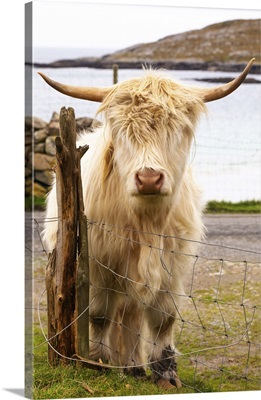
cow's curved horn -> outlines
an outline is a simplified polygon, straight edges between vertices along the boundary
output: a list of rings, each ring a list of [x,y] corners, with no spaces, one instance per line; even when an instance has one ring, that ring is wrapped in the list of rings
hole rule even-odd
[[[91,101],[102,102],[103,100],[108,94],[112,89],[112,87],[105,88],[87,87],[81,87],[63,84],[55,81],[51,79],[42,73],[38,72],[39,75],[52,87],[58,91],[68,96]]]
[[[214,101],[222,98],[230,94],[234,91],[242,84],[249,72],[255,59],[256,58],[252,58],[247,65],[241,74],[236,78],[230,82],[224,85],[212,88],[206,88],[208,89],[202,88],[200,89],[201,95],[202,98],[205,103],[208,102]]]

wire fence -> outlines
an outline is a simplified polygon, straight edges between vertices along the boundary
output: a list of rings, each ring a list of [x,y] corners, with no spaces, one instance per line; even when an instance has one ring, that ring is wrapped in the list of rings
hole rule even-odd
[[[261,329],[260,300],[261,276],[260,272],[261,260],[260,244],[248,249],[239,248],[233,244],[222,245],[214,242],[200,242],[198,254],[182,254],[176,250],[175,243],[185,239],[155,233],[130,231],[123,227],[117,227],[88,220],[88,234],[91,239],[93,233],[102,235],[111,243],[116,242],[126,246],[125,271],[117,270],[113,264],[113,254],[107,258],[110,262],[105,263],[100,254],[95,255],[90,238],[89,257],[91,268],[96,268],[103,278],[98,286],[91,273],[90,304],[86,306],[86,310],[90,308],[90,313],[95,302],[106,292],[107,304],[104,315],[100,315],[100,326],[102,331],[107,331],[107,336],[90,335],[90,349],[100,347],[105,357],[99,363],[107,363],[106,355],[110,354],[112,367],[120,370],[123,364],[127,369],[148,367],[153,371],[154,362],[151,358],[143,362],[135,358],[137,348],[142,341],[156,352],[160,351],[164,356],[163,362],[173,358],[173,352],[168,352],[159,338],[163,323],[166,319],[175,317],[174,327],[175,357],[178,367],[178,375],[183,387],[195,392],[209,391],[208,383],[211,379],[215,391],[246,390],[260,390],[260,368],[261,352],[260,339]],[[49,249],[45,249],[41,237],[45,217],[41,214],[36,217],[27,219],[25,224],[33,229],[33,245],[26,248],[26,253],[33,255],[33,275],[27,279],[33,279],[33,306],[34,324],[41,326],[43,338],[40,346],[49,342],[46,333],[46,315],[47,309],[45,285],[45,270],[47,263]],[[154,258],[159,256],[164,274],[166,285],[158,288],[155,280],[150,278],[145,284],[130,274],[129,267],[131,251],[138,248],[147,254],[145,270],[149,273]],[[172,264],[175,258],[182,256],[186,263],[184,292],[177,292],[170,289],[168,283],[173,277]],[[153,335],[146,327],[146,317],[148,311],[163,316]],[[132,350],[126,353],[120,340],[122,335],[130,337]],[[113,312],[113,300],[116,296],[121,298],[121,315]],[[129,316],[128,308],[130,304],[135,308],[132,320],[128,320]],[[162,299],[170,304],[174,311],[170,313],[164,306]],[[113,284],[106,286],[108,275]],[[154,282],[155,286],[149,286],[148,282]],[[114,340],[108,340],[111,334]],[[54,219],[47,222],[53,224]]]

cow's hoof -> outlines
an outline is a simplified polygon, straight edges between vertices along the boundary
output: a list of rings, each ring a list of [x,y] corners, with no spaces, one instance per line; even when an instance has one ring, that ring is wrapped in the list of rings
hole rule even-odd
[[[175,387],[179,390],[182,386],[182,385],[177,373],[177,365],[175,361],[175,351],[169,346],[162,351],[161,359],[152,363],[151,368],[153,373],[152,378],[160,387],[168,389]]]
[[[163,389],[167,390],[176,389],[176,385],[175,387],[169,380],[162,378],[160,378],[157,382],[157,386]]]
[[[177,374],[173,371],[173,375],[171,379],[170,378],[170,383],[174,385],[177,389],[180,389],[182,386],[182,384]]]
[[[182,386],[182,384],[178,376],[175,372],[176,371],[172,371],[171,376],[172,377],[163,377],[156,379],[155,380],[158,386],[164,389],[171,389],[175,388],[180,389]]]
[[[180,389],[182,386],[181,382],[178,376],[176,371],[174,370],[170,370],[163,373],[163,379],[165,379],[167,380],[178,389]],[[161,377],[160,379],[162,379]]]

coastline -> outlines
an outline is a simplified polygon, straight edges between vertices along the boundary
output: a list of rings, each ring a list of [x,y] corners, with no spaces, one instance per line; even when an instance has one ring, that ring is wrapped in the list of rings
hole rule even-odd
[[[168,60],[164,61],[154,61],[150,60],[136,61],[111,61],[101,58],[85,57],[87,58],[67,59],[59,60],[47,63],[31,62],[25,62],[25,65],[37,68],[86,68],[107,69],[111,69],[115,63],[121,69],[142,69],[146,65],[153,65],[154,68],[173,70],[193,70],[212,71],[235,72],[240,72],[243,70],[247,63],[232,63],[210,62],[199,62],[180,61],[176,62]],[[251,74],[261,74],[261,65],[254,63],[251,69]]]

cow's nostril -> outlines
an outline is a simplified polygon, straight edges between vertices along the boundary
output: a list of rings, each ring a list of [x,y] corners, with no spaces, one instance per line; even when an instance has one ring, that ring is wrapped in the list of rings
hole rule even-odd
[[[140,176],[137,172],[136,177],[136,185],[139,186],[137,187],[142,186],[142,177],[140,177]]]
[[[157,185],[161,185],[159,186],[161,187],[163,183],[163,174],[159,174],[158,180],[157,180],[155,184]]]
[[[145,168],[137,173],[136,176],[136,185],[138,190],[140,194],[156,194],[160,193],[161,188],[163,184],[164,178],[163,174],[157,171],[151,169]]]

